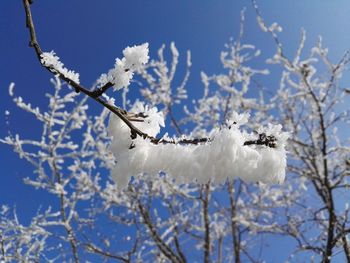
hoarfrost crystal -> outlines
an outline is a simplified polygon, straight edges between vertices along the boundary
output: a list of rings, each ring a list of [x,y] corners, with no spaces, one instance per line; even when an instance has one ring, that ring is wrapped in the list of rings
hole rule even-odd
[[[148,52],[149,54],[148,43],[144,43],[144,44],[136,46],[124,48],[123,53],[124,57],[121,59],[117,58],[115,64],[114,68],[110,69],[107,74],[102,74],[97,81],[98,86],[103,86],[109,82],[112,83],[115,90],[119,90],[123,88],[128,87],[135,71],[138,71],[142,66],[148,62],[149,59]]]
[[[281,131],[281,126],[270,125],[262,130],[278,139],[278,144],[276,148],[255,145],[245,146],[244,141],[256,139],[256,134],[251,134],[240,130],[239,126],[247,122],[247,115],[234,114],[233,125],[219,129],[214,129],[210,135],[210,142],[196,145],[172,144],[155,144],[146,139],[138,137],[132,140],[130,136],[130,129],[116,116],[110,115],[109,132],[112,137],[111,149],[116,159],[116,164],[112,170],[112,176],[121,188],[125,187],[132,176],[144,173],[154,175],[160,172],[165,172],[179,183],[197,182],[204,183],[210,180],[220,183],[239,177],[246,181],[259,181],[265,183],[282,183],[285,176],[286,158],[285,143],[289,134]],[[136,127],[152,136],[159,134],[160,126],[164,126],[163,116],[154,108],[149,109],[138,102],[134,108],[135,113],[142,113],[147,117],[142,121],[132,122]]]
[[[59,58],[54,51],[50,51],[52,52],[43,52],[41,55],[41,62],[44,66],[49,67],[58,73],[60,73],[67,78],[70,79],[79,84],[79,73],[77,73],[64,67],[64,65],[59,59]]]

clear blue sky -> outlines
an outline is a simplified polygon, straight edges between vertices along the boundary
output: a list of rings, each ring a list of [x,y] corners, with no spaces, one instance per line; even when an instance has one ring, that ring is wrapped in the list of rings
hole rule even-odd
[[[266,55],[271,55],[275,48],[269,36],[261,33],[256,24],[254,12],[249,0],[179,0],[175,1],[163,0],[107,0],[103,1],[81,0],[66,0],[54,1],[35,0],[32,9],[39,40],[44,51],[55,50],[67,67],[79,71],[82,84],[90,86],[100,74],[106,71],[113,65],[115,57],[120,56],[125,46],[150,42],[151,56],[155,56],[157,50],[162,43],[169,44],[174,40],[181,54],[189,48],[192,52],[192,75],[188,86],[191,95],[198,96],[202,91],[199,74],[202,69],[209,74],[221,72],[219,54],[229,37],[236,37],[239,26],[239,13],[243,7],[247,6],[246,32],[245,42],[257,45]],[[10,129],[15,133],[19,133],[28,137],[38,136],[38,128],[29,115],[21,111],[15,109],[7,93],[9,82],[16,82],[15,93],[35,105],[42,107],[47,103],[44,94],[51,89],[49,80],[52,76],[40,67],[33,51],[28,46],[28,33],[25,27],[24,11],[20,0],[1,0],[0,8],[0,138],[7,134],[4,111],[10,109]],[[346,0],[271,0],[258,2],[268,24],[277,21],[284,29],[281,38],[290,55],[295,50],[299,36],[299,28],[304,27],[308,34],[308,46],[314,43],[318,34],[323,36],[325,45],[330,48],[331,57],[338,59],[350,46],[350,2]],[[25,218],[33,214],[41,203],[45,203],[40,192],[22,184],[22,178],[32,175],[31,167],[15,155],[9,147],[0,144],[0,163],[1,167],[0,204],[16,205],[19,213]]]

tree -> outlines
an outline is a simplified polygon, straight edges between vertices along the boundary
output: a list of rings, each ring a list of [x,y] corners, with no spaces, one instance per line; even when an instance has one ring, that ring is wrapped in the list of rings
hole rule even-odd
[[[330,262],[333,255],[342,254],[350,262],[347,235],[349,231],[348,208],[338,196],[339,191],[346,194],[350,147],[337,136],[333,127],[342,128],[349,120],[347,112],[338,107],[341,101],[346,102],[347,90],[340,85],[340,79],[348,61],[347,52],[337,65],[331,63],[320,40],[312,49],[309,57],[301,59],[305,40],[304,31],[295,57],[289,60],[277,35],[281,28],[276,24],[266,25],[254,0],[253,3],[261,29],[271,35],[277,46],[276,54],[267,62],[282,65],[281,86],[276,95],[266,100],[262,91],[258,99],[247,97],[248,91],[258,74],[269,74],[268,70],[251,68],[248,62],[261,54],[254,46],[243,44],[244,24],[244,12],[241,13],[241,29],[238,38],[229,42],[221,55],[224,73],[213,75],[201,74],[204,90],[203,97],[195,101],[193,107],[185,105],[183,118],[177,118],[173,113],[173,107],[187,97],[186,89],[191,63],[189,52],[183,82],[176,88],[172,82],[177,69],[179,53],[174,44],[169,45],[173,60],[168,67],[164,55],[165,45],[158,51],[159,57],[146,64],[148,57],[146,45],[124,49],[124,59],[116,60],[116,67],[100,77],[92,92],[79,84],[79,75],[66,69],[54,53],[42,52],[36,37],[30,10],[30,1],[23,0],[31,39],[31,44],[43,66],[55,74],[47,111],[41,111],[13,95],[13,85],[8,89],[17,106],[33,114],[42,125],[42,136],[38,141],[11,134],[0,142],[11,145],[18,154],[33,165],[36,176],[25,179],[25,183],[43,189],[57,198],[58,205],[39,212],[28,226],[22,225],[6,206],[2,207],[0,230],[1,260],[8,261],[37,262],[42,261],[83,261],[162,262],[213,261],[222,262],[261,261],[264,257],[256,251],[269,245],[269,241],[259,242],[263,237],[281,236],[295,241],[295,252],[290,257],[310,257],[317,261]],[[173,155],[192,147],[220,144],[220,150],[227,154],[224,144],[237,145],[237,153],[247,148],[252,157],[245,151],[246,173],[242,174],[242,168],[232,173],[246,179],[280,181],[281,174],[268,178],[283,167],[283,148],[286,135],[276,126],[261,127],[270,122],[283,124],[291,134],[288,147],[292,160],[288,165],[289,175],[283,186],[272,186],[213,175],[206,163],[227,170],[227,164],[209,151],[204,150],[205,156],[216,158],[204,160],[188,157],[187,173],[191,178],[178,178],[180,167]],[[128,91],[127,86],[133,76],[142,84],[141,95],[148,105],[139,102],[131,103],[127,100]],[[168,117],[179,138],[167,136],[156,138],[164,117]],[[111,88],[122,89],[124,97],[123,108],[130,107],[130,113],[114,105],[114,100],[106,94]],[[254,169],[251,178],[247,175],[257,153],[262,152],[263,163],[259,174]],[[89,98],[102,104],[101,113],[95,116],[88,113]],[[145,151],[161,151],[156,156],[159,162],[141,159]],[[238,128],[244,124],[257,133],[242,133]],[[237,115],[238,110],[252,114],[247,123],[247,115]],[[184,136],[183,131],[192,127],[191,136]],[[193,164],[202,165],[205,169],[191,169]],[[154,169],[168,171],[172,173],[153,173]],[[114,180],[107,175],[112,168]],[[276,105],[279,112],[270,115]],[[229,159],[230,164],[241,165]],[[323,64],[315,65],[319,58]],[[186,159],[179,156],[182,164]],[[179,151],[172,148],[183,147]],[[171,153],[164,158],[166,151]],[[238,136],[240,144],[235,141]]]

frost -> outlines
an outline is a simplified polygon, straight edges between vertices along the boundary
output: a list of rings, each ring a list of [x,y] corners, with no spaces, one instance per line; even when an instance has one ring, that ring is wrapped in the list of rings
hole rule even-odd
[[[260,17],[262,16],[257,16],[257,20],[258,24],[263,32],[267,32],[269,30],[266,26],[262,18]]]
[[[117,162],[112,171],[112,176],[120,187],[125,187],[132,176],[142,173],[154,175],[163,172],[167,173],[179,183],[198,182],[204,183],[210,180],[223,184],[227,179],[233,179],[239,177],[246,181],[260,181],[266,183],[280,183],[284,181],[286,162],[285,142],[288,137],[286,133],[281,132],[281,127],[270,125],[264,129],[267,133],[275,136],[279,139],[277,148],[271,148],[264,146],[245,146],[244,141],[256,138],[256,135],[243,132],[239,129],[239,124],[235,124],[221,129],[214,129],[210,134],[211,141],[204,144],[195,145],[173,144],[160,144],[156,145],[145,139],[138,137],[132,141],[130,137],[130,130],[118,117],[110,115],[109,133],[113,137],[111,149],[115,156]],[[133,122],[135,126],[141,130],[148,131],[153,136],[157,135],[163,123],[161,114],[157,112],[155,108],[149,109],[145,108],[143,113],[146,117],[144,121]],[[233,114],[238,118],[230,122],[241,124],[247,122],[247,115]]]
[[[271,31],[274,32],[272,31],[282,32],[282,28],[279,24],[278,26],[278,23],[274,22],[269,28],[269,31]]]
[[[149,58],[149,46],[148,42],[138,46],[128,47],[124,49],[123,53],[125,60],[125,67],[129,69],[134,71],[139,69],[148,62]]]
[[[11,95],[11,98],[14,94],[14,89],[15,83],[11,82],[9,86],[8,92],[10,97]]]
[[[140,70],[149,60],[148,52],[149,54],[148,43],[143,44],[138,46],[128,47],[123,50],[124,57],[121,59],[117,58],[115,63],[114,68],[110,69],[107,74],[102,74],[97,81],[98,86],[102,86],[108,83],[112,83],[115,90],[117,90],[128,87],[133,76],[134,72]]]
[[[149,107],[144,105],[144,103],[137,101],[131,110],[133,112],[139,113],[143,113],[147,117],[142,121],[138,122],[136,126],[141,130],[151,136],[156,136],[158,135],[160,131],[160,127],[164,127],[165,126],[163,113],[158,111],[156,107],[149,108]]]
[[[139,73],[143,79],[145,83],[142,83],[141,94],[148,102],[152,106],[156,105],[163,106],[163,110],[165,117],[171,110],[173,104],[180,104],[183,100],[187,98],[187,94],[186,85],[190,74],[191,60],[191,53],[187,51],[186,67],[186,71],[180,85],[176,86],[176,90],[173,90],[174,83],[174,79],[177,69],[179,61],[179,52],[173,41],[170,45],[170,49],[172,56],[172,61],[168,64],[164,57],[164,53],[165,45],[162,45],[158,52],[158,58],[153,60],[147,65],[140,69]]]
[[[59,59],[59,58],[54,51],[50,51],[52,52],[43,52],[41,55],[41,62],[44,66],[48,67],[56,72],[61,74],[67,78],[70,79],[79,84],[79,73],[75,73],[75,72],[64,67],[64,65]]]
[[[6,205],[1,205],[1,209],[0,213],[1,215],[5,215],[9,210],[9,207]]]

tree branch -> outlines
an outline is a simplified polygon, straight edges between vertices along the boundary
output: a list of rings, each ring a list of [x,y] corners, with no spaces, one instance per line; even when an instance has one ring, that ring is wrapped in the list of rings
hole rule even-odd
[[[128,259],[118,255],[112,254],[108,252],[104,251],[93,244],[91,243],[83,245],[91,252],[102,256],[112,259],[118,260],[126,263],[130,263],[130,259],[129,261]]]
[[[204,241],[204,261],[205,263],[209,263],[210,261],[211,239],[210,241],[210,231],[209,212],[209,200],[210,184],[210,180],[209,182],[205,184],[201,194],[201,196],[204,191],[204,198],[202,195],[201,199],[203,206],[203,210],[204,226],[205,230]]]
[[[144,206],[141,201],[139,196],[138,196],[137,192],[134,188],[130,186],[129,191],[130,189],[131,193],[135,194],[135,200],[137,204],[137,207],[141,215],[144,224],[145,224],[149,231],[153,240],[158,248],[166,258],[168,258],[171,262],[178,263],[184,263],[184,262],[181,257],[178,256],[169,245],[166,244],[159,234],[156,228],[153,223],[150,215],[149,212]]]
[[[241,192],[241,182],[239,182],[239,187],[237,193],[237,198],[235,198],[234,193],[233,182],[228,181],[228,184],[227,188],[229,196],[230,204],[231,229],[232,241],[235,259],[235,263],[239,263],[241,262],[240,257],[241,247],[239,235],[239,228],[237,224],[236,215],[237,211],[236,202],[237,200],[234,199],[238,199]]]

